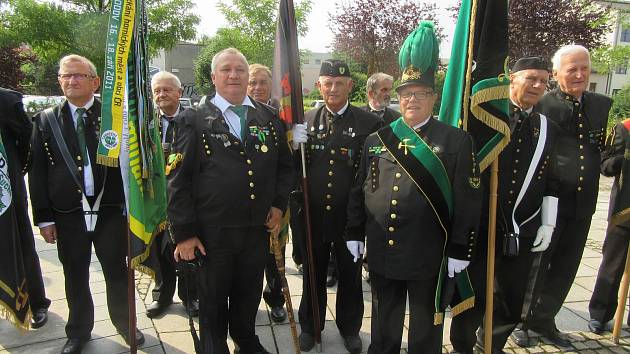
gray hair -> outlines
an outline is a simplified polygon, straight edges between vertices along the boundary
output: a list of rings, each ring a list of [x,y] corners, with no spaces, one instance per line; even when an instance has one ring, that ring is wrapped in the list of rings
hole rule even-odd
[[[227,54],[232,54],[241,57],[247,67],[249,67],[249,65],[246,58],[243,54],[242,52],[235,48],[231,47],[222,50],[216,53],[213,57],[211,63],[211,72],[215,72],[216,67],[218,60],[222,55]]]
[[[587,55],[589,62],[589,67],[591,64],[591,60],[589,50],[583,46],[573,44],[571,45],[566,45],[562,47],[556,51],[552,58],[553,70],[559,70],[561,66],[561,60],[564,56],[577,53],[584,53]]]
[[[392,76],[385,73],[380,72],[372,75],[368,78],[366,85],[366,92],[375,91],[376,91],[376,89],[377,85],[384,81],[389,81],[394,82],[394,78]]]
[[[250,76],[252,76],[259,72],[264,72],[271,80],[272,76],[271,70],[267,66],[256,63],[252,63],[254,64],[249,65],[249,70]]]
[[[151,80],[151,85],[152,89],[158,82],[158,81],[165,80],[170,81],[175,86],[181,90],[182,86],[180,79],[175,75],[169,72],[165,71],[160,71],[153,76]]]
[[[87,65],[89,69],[91,75],[95,77],[97,76],[97,70],[95,66],[90,60],[85,57],[78,55],[74,54],[70,54],[65,56],[60,59],[59,64],[59,71],[66,63],[73,62],[77,62],[82,63]]]

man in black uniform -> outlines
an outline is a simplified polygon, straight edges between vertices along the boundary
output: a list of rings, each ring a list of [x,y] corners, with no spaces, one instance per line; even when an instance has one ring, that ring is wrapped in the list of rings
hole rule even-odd
[[[612,217],[615,210],[615,205],[618,195],[625,195],[621,190],[620,180],[623,166],[629,162],[624,158],[630,137],[630,118],[626,120],[615,125],[607,139],[605,148],[602,152],[601,167],[601,173],[605,176],[615,178],[611,191],[609,209],[609,223],[602,251],[603,256],[592,296],[589,305],[590,320],[588,329],[597,334],[601,334],[605,329],[607,323],[614,317],[618,304],[618,292],[621,279],[624,271],[630,236],[630,223],[626,221],[619,223],[613,222]],[[624,190],[629,187],[625,185]]]
[[[367,105],[361,108],[366,111],[374,113],[382,119],[385,124],[389,124],[401,116],[399,112],[388,107],[390,103],[392,89],[394,80],[392,76],[381,72],[371,75],[368,79],[366,85],[366,89],[368,101]]]
[[[178,281],[178,295],[190,316],[197,316],[199,311],[195,282],[187,282],[185,276],[177,277],[173,255],[173,249],[168,228],[156,236],[152,252],[156,252],[159,265],[155,277],[155,285],[152,291],[152,303],[147,306],[147,317],[152,318],[158,316],[172,303],[175,290]],[[162,139],[162,145],[165,158],[169,157],[173,138],[175,117],[183,110],[179,102],[182,92],[182,86],[180,80],[175,75],[165,71],[155,73],[151,80],[151,87],[155,104],[159,108],[160,118],[160,135]]]
[[[403,117],[367,137],[361,156],[359,171],[351,192],[348,208],[347,247],[356,259],[362,256],[366,235],[370,262],[372,301],[371,343],[367,353],[389,354],[400,353],[406,301],[408,295],[410,312],[408,340],[408,353],[441,353],[442,321],[436,321],[435,299],[441,273],[448,269],[449,276],[453,277],[465,269],[471,256],[478,219],[475,212],[480,208],[478,170],[474,161],[472,140],[466,132],[434,119],[431,114],[436,98],[434,77],[438,47],[432,23],[423,22],[410,36],[418,41],[435,41],[435,57],[429,51],[413,58],[402,69],[401,85],[397,89]],[[401,54],[410,49],[408,39],[401,50]]]
[[[362,147],[366,137],[382,125],[382,121],[376,116],[351,105],[348,100],[352,85],[349,68],[345,62],[338,60],[326,60],[322,63],[317,84],[326,104],[318,109],[308,111],[305,115],[306,124],[294,125],[293,144],[306,143],[307,155],[306,160],[310,191],[310,205],[316,291],[318,297],[320,329],[313,328],[313,313],[308,266],[304,263],[303,293],[299,310],[299,317],[301,325],[300,346],[303,351],[309,351],[314,345],[314,330],[323,330],[327,300],[326,289],[327,268],[331,251],[335,254],[338,273],[338,283],[336,303],[336,324],[344,339],[344,343],[349,352],[356,353],[361,351],[362,345],[359,335],[363,313],[363,300],[359,266],[348,251],[343,240],[347,217],[346,211],[349,192],[357,171]]]
[[[66,333],[68,338],[61,353],[78,353],[90,338],[94,323],[94,307],[89,286],[89,270],[93,245],[102,267],[106,285],[107,301],[110,318],[119,333],[129,343],[126,252],[127,248],[127,237],[124,194],[120,169],[96,164],[96,156],[100,125],[101,103],[93,97],[100,84],[94,65],[86,58],[76,55],[70,55],[60,59],[58,80],[67,100],[52,109],[46,110],[35,117],[36,130],[33,143],[33,164],[29,179],[29,184],[34,220],[46,242],[57,244],[59,258],[62,264],[65,278],[65,288],[69,311]],[[145,341],[142,333],[135,329],[136,343],[141,344]]]
[[[558,330],[555,324],[555,317],[561,308],[575,277],[582,255],[596,204],[599,186],[600,152],[603,148],[609,110],[612,102],[610,98],[599,94],[587,92],[591,67],[589,52],[583,46],[571,45],[560,48],[553,57],[553,74],[559,87],[546,94],[538,105],[537,110],[551,119],[561,128],[558,140],[558,167],[560,171],[559,212],[553,241],[543,261],[546,271],[541,273],[540,283],[541,291],[523,325],[524,330],[515,332],[515,339],[518,345],[531,345],[526,330],[531,329],[543,335],[558,345],[567,346],[570,342],[565,335]]]
[[[2,231],[4,242],[15,241],[14,251],[22,251],[16,257],[22,264],[8,264],[3,262],[12,262],[13,259],[3,258],[0,265],[5,270],[23,267],[30,308],[32,315],[30,324],[32,329],[41,328],[48,320],[48,311],[51,301],[46,298],[40,263],[36,252],[32,228],[29,220],[27,196],[23,175],[30,169],[29,160],[29,153],[32,124],[23,109],[21,94],[11,90],[0,88],[0,143],[4,148],[7,156],[0,156],[4,163],[0,163],[0,174],[10,180],[10,184],[0,186],[0,211]],[[5,203],[7,196],[12,200],[10,204]],[[2,247],[13,247],[5,243]],[[17,235],[16,239],[8,238]],[[8,205],[13,205],[12,211]]]
[[[269,249],[269,232],[277,232],[281,224],[283,211],[286,209],[289,191],[295,186],[295,173],[284,128],[274,110],[251,99],[246,95],[248,82],[248,64],[242,53],[232,47],[216,53],[212,61],[212,78],[217,94],[195,110],[186,110],[177,117],[173,149],[168,161],[168,216],[176,243],[175,260],[191,260],[200,254],[204,256],[206,264],[199,275],[198,284],[200,311],[201,343],[212,343],[212,348],[204,348],[204,353],[229,354],[226,340],[228,331],[242,354],[269,353],[260,343],[255,333],[255,319],[261,297],[264,269]]]

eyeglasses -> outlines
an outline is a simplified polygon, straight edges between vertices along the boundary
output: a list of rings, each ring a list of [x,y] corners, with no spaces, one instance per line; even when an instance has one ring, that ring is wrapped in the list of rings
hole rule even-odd
[[[433,96],[434,92],[430,91],[417,91],[415,92],[405,92],[400,94],[400,98],[403,100],[410,100],[412,96],[416,98],[418,100],[425,100]]]
[[[90,74],[76,73],[72,73],[74,74],[58,74],[58,78],[59,78],[63,81],[68,81],[73,78],[78,81],[84,80],[89,78],[93,78],[96,77]]]

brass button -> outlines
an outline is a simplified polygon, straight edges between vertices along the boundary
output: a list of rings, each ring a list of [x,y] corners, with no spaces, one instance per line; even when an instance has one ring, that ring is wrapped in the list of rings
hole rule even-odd
[[[208,145],[204,145],[205,149],[208,149],[210,147]]]
[[[583,145],[579,145],[579,148],[582,149],[583,149]]]
[[[329,205],[326,205],[325,209],[328,211],[329,211],[333,208]]]
[[[332,187],[332,183],[329,182],[327,185],[328,188],[331,188]]]
[[[254,187],[254,183],[252,181],[251,183],[250,181],[249,186],[253,188]]]
[[[520,149],[517,148],[516,151],[517,153],[520,152]]]
[[[240,150],[240,155],[243,156],[245,155],[245,152],[241,151]]]
[[[388,231],[393,232],[395,231],[395,228],[392,226],[391,225],[388,229]]]
[[[80,160],[82,159],[80,155],[78,155],[77,158],[78,161],[82,161]]]
[[[397,178],[401,178],[401,173],[396,173],[395,176]]]
[[[330,160],[329,162],[331,166],[332,165],[334,164],[334,160]]]
[[[515,163],[519,163],[519,160],[515,160]]]
[[[514,180],[512,180],[512,184],[515,184],[517,182]]]
[[[78,168],[79,171],[82,171],[83,169],[80,165]]]
[[[397,206],[397,200],[393,200],[392,199],[391,204],[395,206],[396,204]]]
[[[583,177],[579,177],[579,180],[582,181],[583,181]]]
[[[77,193],[81,194],[83,192],[79,189],[77,189]]]
[[[512,173],[515,173],[516,175],[517,171],[516,169],[512,171],[514,172]]]
[[[581,160],[584,160],[584,156],[582,154],[580,157]]]
[[[396,219],[397,217],[398,216],[394,213],[390,215],[391,220],[392,219]]]
[[[332,195],[328,194],[326,196],[327,199],[331,199],[332,197]]]
[[[253,171],[251,170],[249,170],[248,173],[249,176],[252,176],[253,175]]]
[[[515,192],[512,190],[510,190],[509,193],[512,194]]]
[[[583,137],[583,136],[581,133],[579,136],[579,139],[582,139]]]
[[[580,123],[578,126],[580,127],[578,128],[582,128],[583,126],[584,125]]]
[[[329,176],[333,176],[333,171],[329,171],[328,174]]]
[[[235,142],[234,143],[235,146],[237,146],[241,144],[237,141]]]
[[[580,166],[580,169],[583,170],[584,170],[584,166]]]
[[[394,240],[391,240],[391,238],[388,242],[389,245],[392,246],[394,245]]]
[[[330,152],[333,156],[335,154],[335,150],[333,149],[332,148]]]
[[[578,187],[577,190],[580,191],[582,190],[582,187]]]
[[[246,163],[247,161],[247,164],[251,164],[252,163],[251,159],[247,159]]]
[[[399,191],[399,187],[397,186],[393,186],[393,191]]]
[[[250,199],[254,200],[256,198],[254,194],[251,194],[250,197]]]

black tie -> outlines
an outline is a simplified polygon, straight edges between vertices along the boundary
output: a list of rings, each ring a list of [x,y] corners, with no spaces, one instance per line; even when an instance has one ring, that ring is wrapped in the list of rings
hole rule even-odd
[[[87,166],[88,162],[88,154],[86,140],[84,113],[86,112],[86,109],[81,107],[76,109],[75,116],[76,114],[76,130],[79,146],[80,151],[84,166]]]
[[[528,113],[519,109],[515,109],[513,114],[512,115],[510,120],[510,124],[511,132],[513,132],[519,129],[522,124],[523,121],[528,118]]]
[[[175,125],[172,117],[168,117],[164,116],[165,119],[168,123],[165,136],[165,143],[172,143],[173,138],[174,126]]]
[[[371,112],[375,114],[381,118],[384,116],[385,110],[377,110],[371,109]]]

